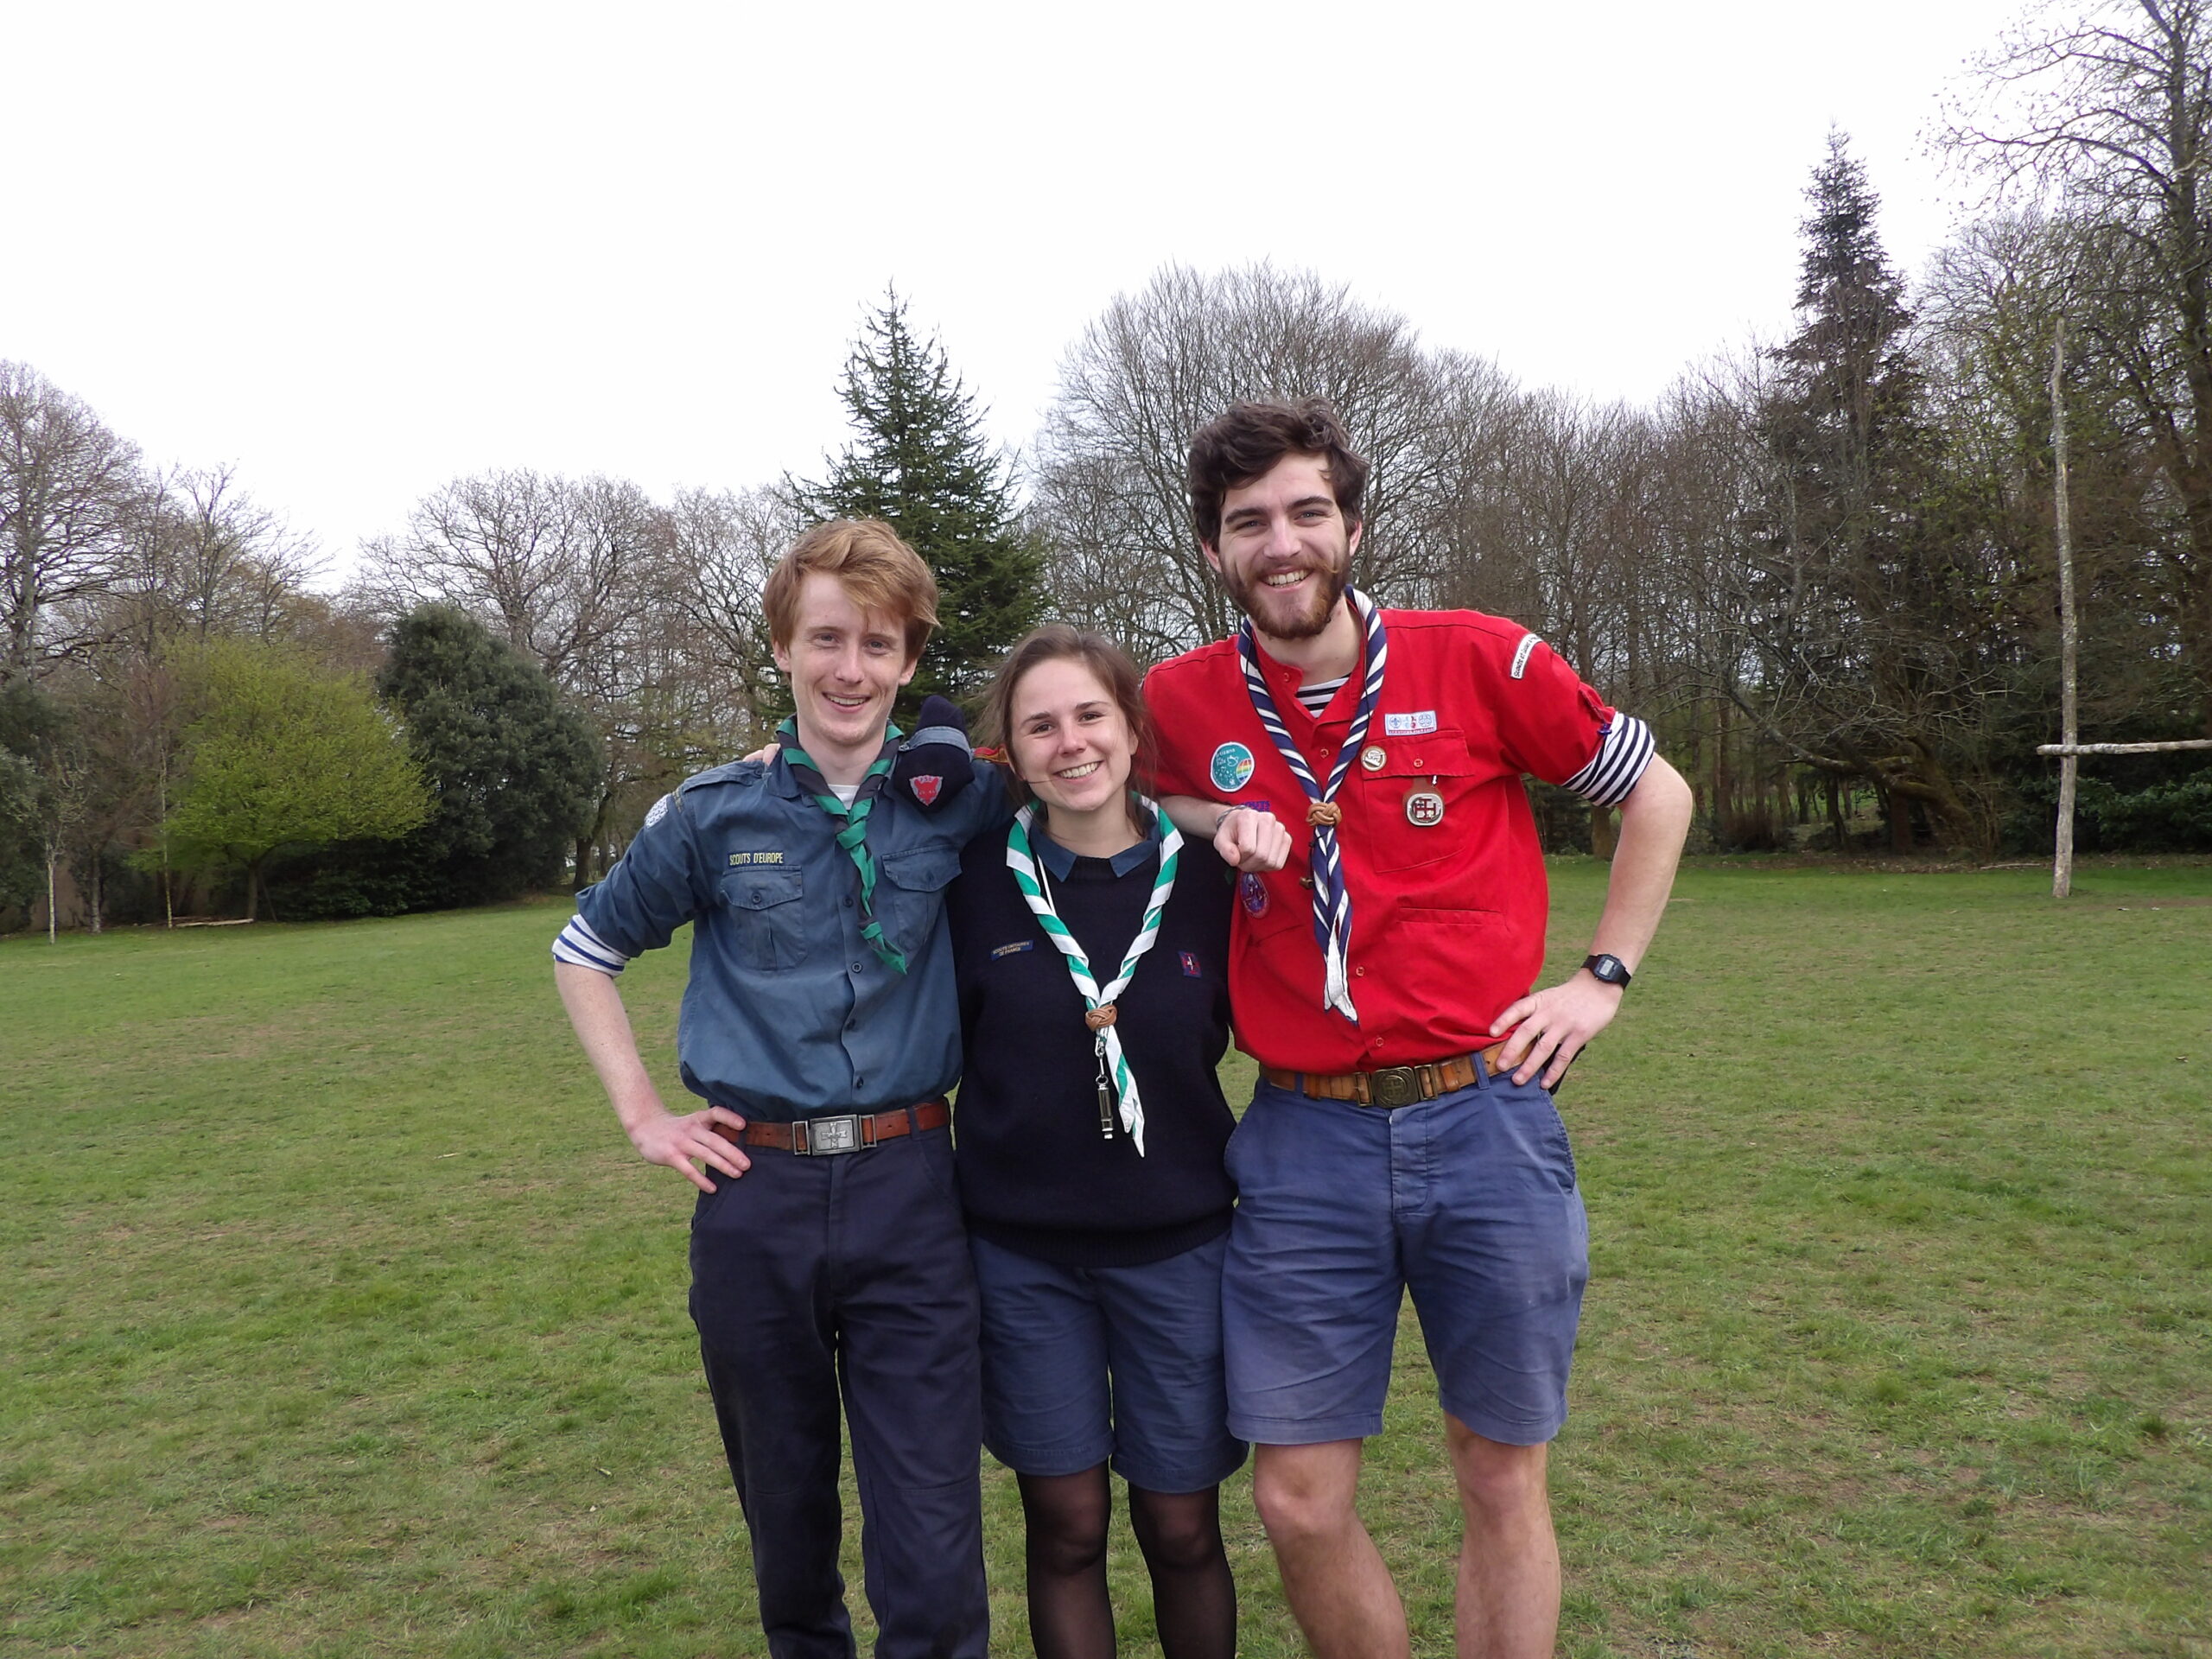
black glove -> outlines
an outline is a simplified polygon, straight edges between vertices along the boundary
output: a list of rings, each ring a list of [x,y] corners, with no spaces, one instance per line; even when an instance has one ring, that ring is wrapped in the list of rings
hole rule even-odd
[[[935,810],[954,798],[973,779],[973,761],[965,715],[955,703],[936,694],[923,699],[915,730],[904,740],[893,769],[891,790],[926,810]]]

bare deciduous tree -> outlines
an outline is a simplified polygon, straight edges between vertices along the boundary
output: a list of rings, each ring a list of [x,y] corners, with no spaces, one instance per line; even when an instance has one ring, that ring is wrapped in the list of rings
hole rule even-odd
[[[60,390],[25,364],[0,360],[0,683],[31,674],[86,643],[72,631],[54,626],[61,608],[101,593],[111,580],[124,511],[139,487],[138,450],[108,429],[83,402]]]
[[[2107,359],[2176,511],[2180,533],[2163,552],[2168,601],[2197,683],[2202,730],[2212,736],[2212,0],[2109,0],[2056,27],[2024,27],[1985,60],[1942,135],[1954,149],[1994,176],[2000,194],[2055,202],[2077,233],[2073,281],[2089,313],[2069,334]]]
[[[1194,543],[1183,469],[1195,431],[1238,398],[1321,395],[1338,408],[1373,466],[1356,580],[1386,601],[1416,603],[1433,591],[1454,556],[1466,489],[1485,460],[1484,416],[1507,397],[1505,380],[1485,362],[1424,353],[1403,317],[1368,308],[1310,273],[1279,271],[1265,264],[1213,276],[1171,265],[1138,295],[1118,297],[1068,353],[1036,451],[1033,524],[1051,550],[1054,605],[1060,614],[1105,629],[1145,658],[1156,658],[1229,631],[1234,612]]]

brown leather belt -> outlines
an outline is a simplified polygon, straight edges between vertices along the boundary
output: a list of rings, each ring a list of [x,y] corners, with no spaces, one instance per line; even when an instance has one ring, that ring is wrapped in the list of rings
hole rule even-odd
[[[742,1145],[772,1147],[804,1156],[826,1155],[859,1151],[887,1141],[944,1127],[950,1122],[950,1110],[945,1099],[938,1098],[876,1114],[819,1116],[787,1122],[749,1120],[742,1129],[733,1129],[717,1122],[713,1127],[717,1134]]]
[[[1364,1106],[1394,1109],[1470,1086],[1477,1082],[1476,1057],[1462,1055],[1430,1064],[1341,1074],[1311,1074],[1262,1066],[1262,1074],[1269,1084],[1316,1098],[1351,1102]],[[1497,1076],[1504,1040],[1478,1052],[1486,1075]]]

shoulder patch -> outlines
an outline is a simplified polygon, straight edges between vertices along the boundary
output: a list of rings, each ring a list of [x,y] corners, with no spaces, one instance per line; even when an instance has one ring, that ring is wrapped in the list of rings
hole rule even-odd
[[[655,825],[665,817],[674,798],[672,795],[664,794],[655,802],[646,813],[644,822],[645,827],[650,828]]]
[[[1523,679],[1528,662],[1535,649],[1541,641],[1537,634],[1532,632],[1524,634],[1515,651],[1510,667],[1510,678],[1516,680]]]

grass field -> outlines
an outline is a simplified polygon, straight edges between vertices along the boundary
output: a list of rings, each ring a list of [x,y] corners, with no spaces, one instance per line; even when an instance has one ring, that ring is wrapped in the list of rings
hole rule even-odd
[[[1554,1494],[1568,1583],[1561,1650],[1579,1656],[1796,1654],[2212,1656],[2212,868],[2089,868],[2063,907],[2037,871],[1879,874],[1713,860],[1694,867],[1620,1020],[1560,1095],[1585,1174],[1594,1257],[1571,1422],[1554,1451]],[[683,1308],[688,1186],[632,1159],[564,1030],[544,950],[564,912],[547,904],[400,921],[0,942],[0,1651],[115,1655],[737,1655],[760,1652],[739,1529]],[[1367,1514],[1407,1592],[1419,1653],[1448,1653],[1455,1519],[1418,1332],[1407,1321],[1389,1431],[1370,1448]],[[1248,1655],[1299,1651],[1241,1477],[1229,1499]],[[996,1650],[1027,1654],[1012,1480],[987,1471]],[[624,983],[658,1072],[669,1081],[679,951],[641,963]],[[1604,871],[1573,860],[1555,868],[1554,959],[1580,958]],[[1134,1548],[1115,1555],[1126,1654],[1156,1653]]]

